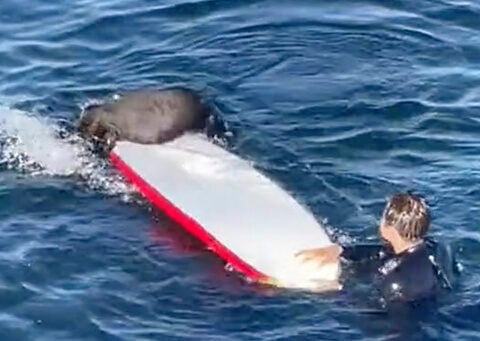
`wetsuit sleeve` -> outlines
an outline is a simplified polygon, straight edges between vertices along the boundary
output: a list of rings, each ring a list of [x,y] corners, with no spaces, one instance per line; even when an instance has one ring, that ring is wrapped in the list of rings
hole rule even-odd
[[[340,256],[344,259],[355,262],[362,262],[366,261],[377,260],[382,257],[383,245],[379,244],[358,244],[360,245],[346,246],[342,246],[343,250]]]
[[[460,266],[450,246],[446,244],[435,241],[431,238],[426,239],[426,244],[428,248],[430,257],[430,261],[435,270],[436,274],[441,280],[442,285],[445,287],[452,288],[453,284],[460,273]]]

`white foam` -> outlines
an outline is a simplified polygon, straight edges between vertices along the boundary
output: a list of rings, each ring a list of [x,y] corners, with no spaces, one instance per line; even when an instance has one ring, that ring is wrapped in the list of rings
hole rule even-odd
[[[54,126],[47,119],[33,116],[18,110],[4,108],[0,108],[1,115],[0,128],[4,138],[5,145],[2,151],[2,161],[6,163],[8,167],[16,166],[23,170],[29,170],[33,173],[43,173],[61,175],[73,175],[82,165],[82,161],[80,157],[81,149],[76,146],[63,141],[56,137],[57,133]]]
[[[111,170],[106,160],[101,160],[90,152],[85,142],[75,134],[67,134],[58,123],[48,118],[5,106],[0,106],[0,142],[2,146],[0,150],[0,164],[8,169],[23,172],[32,176],[77,176],[85,182],[88,188],[101,191],[113,195],[124,195],[124,199],[128,200],[129,194],[133,193],[133,189],[124,182],[121,177]],[[67,137],[59,137],[61,132]]]

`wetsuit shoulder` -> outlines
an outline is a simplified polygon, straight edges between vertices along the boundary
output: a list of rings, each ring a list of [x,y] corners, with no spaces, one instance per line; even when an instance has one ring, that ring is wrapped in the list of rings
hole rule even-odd
[[[430,254],[425,244],[421,244],[412,250],[409,250],[388,260],[379,268],[380,276],[383,277],[381,285],[381,289],[383,298],[388,301],[394,301],[398,300],[407,301],[412,301],[428,297],[434,294],[438,283],[438,279],[433,266],[429,258]]]

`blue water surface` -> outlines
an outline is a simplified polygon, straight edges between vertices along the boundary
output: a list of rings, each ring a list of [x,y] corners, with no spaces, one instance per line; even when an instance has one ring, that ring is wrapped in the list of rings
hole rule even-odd
[[[480,5],[478,1],[428,0],[356,1],[112,0],[1,0],[0,9],[1,178],[0,182],[0,340],[471,340],[479,340],[480,304],[480,237],[478,226],[480,191],[479,133],[480,127]],[[451,243],[464,270],[456,288],[428,309],[381,314],[369,288],[352,289],[336,294],[319,294],[262,288],[246,283],[225,269],[221,262],[141,200],[103,162],[86,152],[73,136],[59,137],[67,125],[75,122],[83,105],[108,98],[127,89],[184,85],[201,91],[228,123],[234,135],[231,151],[249,160],[281,184],[316,214],[336,239],[349,243],[373,239],[386,197],[398,191],[413,190],[429,199],[433,215],[432,235]]]

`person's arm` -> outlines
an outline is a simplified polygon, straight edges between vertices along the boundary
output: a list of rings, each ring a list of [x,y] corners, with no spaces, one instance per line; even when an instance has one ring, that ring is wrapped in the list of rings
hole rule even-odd
[[[340,257],[350,261],[356,262],[360,262],[379,259],[382,255],[382,253],[384,246],[380,244],[358,244],[356,245],[346,246],[342,246],[342,251]]]
[[[333,244],[330,246],[303,250],[297,253],[296,256],[300,261],[305,262],[313,261],[321,264],[334,263],[340,261],[340,258],[344,259],[348,261],[361,263],[364,262],[381,259],[383,255],[383,245],[379,244],[364,244],[349,246],[341,246],[337,244]]]

